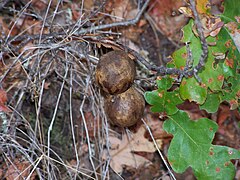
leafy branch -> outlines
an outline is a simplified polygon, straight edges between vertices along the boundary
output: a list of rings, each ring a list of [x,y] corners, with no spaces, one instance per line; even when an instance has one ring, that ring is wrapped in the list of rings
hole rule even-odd
[[[166,66],[179,69],[177,74],[183,77],[179,87],[173,87],[174,80],[172,76],[165,76],[157,79],[158,89],[145,93],[145,99],[152,107],[153,112],[165,113],[169,119],[164,122],[164,129],[169,133],[173,134],[174,137],[171,142],[168,152],[168,159],[174,171],[182,174],[189,166],[193,169],[195,176],[199,179],[234,179],[235,168],[230,159],[240,159],[240,151],[229,147],[212,145],[211,143],[218,128],[218,125],[210,119],[203,118],[192,121],[186,112],[178,109],[176,106],[186,100],[196,102],[203,109],[210,113],[215,113],[222,102],[228,102],[232,110],[239,107],[240,80],[239,71],[239,61],[240,57],[238,49],[235,44],[235,40],[232,32],[239,30],[239,23],[237,20],[237,13],[233,16],[232,12],[237,12],[236,7],[238,7],[236,4],[240,5],[238,1],[231,2],[227,1],[225,4],[225,10],[220,21],[220,17],[215,17],[205,14],[209,19],[214,18],[220,27],[216,29],[212,36],[206,36],[205,30],[201,25],[198,14],[193,6],[195,4],[190,1],[192,11],[194,15],[195,21],[190,20],[188,24],[183,29],[183,37],[182,41],[187,44],[186,46],[174,52],[172,56],[172,61]],[[228,23],[238,28],[233,30]],[[194,68],[187,72],[192,63]],[[196,24],[197,33],[193,31]],[[223,27],[223,21],[226,23]],[[193,75],[197,78],[190,77]]]

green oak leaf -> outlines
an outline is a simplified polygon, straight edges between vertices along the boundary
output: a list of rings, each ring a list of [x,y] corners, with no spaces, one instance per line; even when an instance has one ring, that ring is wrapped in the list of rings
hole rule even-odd
[[[172,167],[175,172],[180,173],[184,172],[188,167],[192,168],[196,177],[200,180],[231,179],[233,179],[235,174],[235,168],[230,160],[240,158],[240,151],[229,147],[213,145],[211,144],[218,127],[216,123],[206,118],[202,118],[195,121],[191,120],[186,112],[180,110],[173,115],[169,116],[169,119],[165,121],[163,126],[164,130],[170,133],[174,136],[171,142],[170,146],[168,150],[168,159]]]
[[[203,104],[207,96],[207,90],[208,86],[211,90],[220,90],[222,86],[224,78],[223,73],[222,67],[217,65],[214,69],[213,67],[214,61],[214,57],[211,51],[209,51],[208,58],[206,63],[204,67],[198,74],[202,81],[201,85],[196,81],[194,77],[192,77],[185,79],[185,77],[181,83],[180,90],[181,97],[184,99],[189,99],[190,101],[194,101],[198,103],[199,104]],[[192,52],[193,62],[193,66],[197,65],[202,52],[201,48],[201,44],[199,38],[195,36],[195,35],[192,30],[194,24],[192,20],[183,28],[184,35],[182,41],[185,42],[190,42],[189,46]],[[183,69],[185,67],[186,63],[187,56],[186,47],[182,47],[182,48],[174,52],[172,58],[173,56],[173,61],[176,67],[179,68]],[[199,91],[201,93],[201,97],[197,97],[194,95],[198,95]],[[189,92],[194,90],[190,87],[193,87],[195,92]],[[209,40],[213,41],[213,38],[209,38]]]
[[[207,98],[205,102],[203,103],[205,104],[200,105],[200,109],[204,109],[205,110],[209,113],[213,113],[217,112],[219,105],[221,102],[220,93],[211,93],[209,92],[207,96]]]
[[[151,105],[152,105],[151,110],[153,112],[165,112],[170,115],[176,113],[178,110],[179,109],[175,106],[182,103],[183,102],[180,97],[179,94],[179,90],[177,89],[173,91],[168,92],[167,90],[171,88],[172,87],[173,79],[168,77],[164,78],[162,78],[158,80],[157,81],[158,89],[154,91],[148,92],[147,91],[144,95],[147,102]]]
[[[190,42],[189,46],[192,51],[192,55],[193,61],[194,59],[193,65],[196,65],[197,64],[202,51],[201,49],[201,45],[200,41],[195,35],[192,30],[193,24],[194,26],[194,21],[192,20],[191,19],[187,25],[183,27],[182,32],[183,30],[183,36],[181,41],[185,43],[186,42]],[[182,69],[184,68],[186,64],[187,54],[186,48],[185,46],[174,52],[172,56],[173,60],[174,63],[177,68],[181,68]]]
[[[180,95],[183,100],[184,100],[188,99],[190,102],[193,101],[197,102],[199,104],[203,104],[205,102],[207,95],[207,88],[198,83],[196,79],[195,78],[191,78],[187,79],[184,78],[181,83],[180,86]]]
[[[223,14],[219,15],[221,18],[221,20],[225,22],[225,24],[218,36],[219,47],[221,46],[222,50],[226,52],[226,50],[228,51],[228,55],[224,63],[224,74],[229,74],[229,76],[233,76],[236,75],[236,70],[239,65],[240,57],[239,50],[240,52],[240,41],[239,43],[240,35],[240,25],[239,21],[240,17],[240,1],[238,0],[225,0],[224,3],[224,10]]]
[[[231,76],[235,76],[237,71],[237,67],[239,64],[239,60],[240,58],[239,53],[228,31],[225,26],[216,37],[208,37],[206,41],[214,45],[208,47],[209,51],[207,59],[204,68],[197,74],[201,79],[201,84],[196,81],[194,77],[187,78],[183,78],[180,87],[180,94],[182,99],[185,100],[187,99],[191,101],[194,101],[199,104],[203,104],[207,98],[207,89],[209,88],[211,91],[216,92],[222,91],[222,87],[225,80]],[[193,62],[193,66],[197,64],[202,53],[200,40],[195,35],[192,30],[193,28],[193,20],[190,20],[188,24],[183,28],[183,35],[182,42],[190,42],[189,46],[192,52]],[[183,69],[186,64],[187,54],[186,47],[183,47],[178,50],[174,52],[172,56],[172,60],[171,64],[174,64],[176,68]],[[219,54],[222,54],[223,58],[219,60]]]
[[[220,16],[225,23],[236,21],[235,17],[238,16],[240,16],[240,1],[238,0],[225,0],[224,3],[224,13],[221,15]]]
[[[220,60],[219,61],[215,59],[215,64],[216,64],[221,68],[223,72],[224,78],[227,78],[231,76],[235,76],[236,74],[236,70],[239,63],[240,55],[238,50],[230,34],[228,29],[225,27],[223,27],[219,33],[217,37],[216,46],[213,46],[210,48],[209,49],[213,55],[214,54],[221,53],[226,54],[224,61]]]
[[[167,90],[171,88],[174,81],[174,79],[173,79],[168,76],[167,77],[159,78],[158,77],[157,83],[158,89],[161,90]]]
[[[238,107],[239,107],[240,91],[240,74],[235,75],[237,76],[231,77],[229,78],[228,83],[232,84],[231,85],[230,91],[229,89],[226,89],[223,93],[222,98],[221,96],[222,100],[223,101],[227,101],[230,105],[230,107],[232,110],[237,108]]]

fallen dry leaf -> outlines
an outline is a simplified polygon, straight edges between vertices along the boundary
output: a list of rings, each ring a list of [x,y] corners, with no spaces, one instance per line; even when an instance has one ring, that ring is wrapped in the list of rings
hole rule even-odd
[[[86,0],[88,1],[84,1],[83,4],[84,8],[88,10],[90,10],[94,8],[94,1],[92,0]]]
[[[51,84],[51,82],[45,82],[44,85],[44,89],[48,90]]]
[[[111,14],[112,16],[112,20],[115,21],[123,21],[125,19],[131,19],[131,14],[129,18],[128,16],[129,12],[134,9],[133,8],[131,5],[131,1],[129,0],[124,1],[120,0],[115,0],[113,4],[112,9],[113,10]]]
[[[2,89],[0,89],[0,105],[4,105],[7,101],[7,95],[6,91],[5,91]]]
[[[132,167],[137,168],[142,165],[151,163],[150,161],[143,157],[133,153],[136,152],[145,152],[152,153],[156,151],[154,144],[144,137],[145,129],[142,125],[135,134],[132,134],[132,136],[128,138],[127,134],[122,135],[122,140],[114,136],[110,135],[109,139],[111,146],[110,152],[111,160],[110,165],[113,170],[118,173],[122,172],[122,169],[123,165],[131,166]]]
[[[7,102],[7,95],[6,91],[5,91],[2,89],[0,89],[0,112],[7,112],[5,113],[10,112],[12,111],[4,104]]]
[[[166,36],[170,39],[175,41],[179,41],[180,37],[180,33],[179,33],[182,27],[187,23],[188,19],[184,15],[176,13],[179,11],[177,11],[180,7],[185,6],[184,2],[180,0],[157,0],[155,1],[151,1],[149,10],[149,14],[153,20],[156,27],[162,34]]]
[[[28,176],[30,175],[32,165],[27,161],[20,162],[17,158],[16,160],[14,160],[13,164],[10,165],[7,170],[5,176],[6,180],[19,180],[24,179],[28,177],[30,180],[35,179],[36,174],[34,171],[29,178]]]
[[[147,124],[151,130],[153,136],[155,140],[158,145],[158,146],[161,150],[162,142],[162,141],[164,138],[168,138],[172,137],[172,135],[167,133],[167,132],[163,130],[162,125],[163,125],[163,121],[160,121],[159,117],[151,113],[146,113],[144,118]],[[146,132],[145,135],[146,138],[151,139],[151,138],[148,132]]]

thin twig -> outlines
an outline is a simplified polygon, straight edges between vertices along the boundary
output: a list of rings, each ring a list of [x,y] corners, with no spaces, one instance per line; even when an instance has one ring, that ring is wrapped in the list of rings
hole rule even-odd
[[[55,121],[57,112],[59,105],[59,104],[62,94],[63,89],[65,84],[65,80],[63,80],[59,93],[57,101],[55,107],[54,114],[53,114],[51,122],[48,129],[48,145],[47,143],[48,147],[47,156],[50,157],[50,143],[51,133],[53,126],[53,125]],[[68,72],[68,64],[66,64],[66,68],[65,72],[64,79],[66,79]],[[50,176],[51,174],[49,168],[50,170],[50,161],[48,161],[48,169],[49,177],[52,177]]]
[[[151,137],[158,152],[160,156],[163,161],[164,165],[165,165],[169,173],[173,180],[177,180],[176,179],[173,173],[172,172],[171,168],[170,167],[165,159],[158,146],[149,127],[143,118],[142,121],[147,129]]]
[[[32,2],[32,0],[30,0],[22,9],[21,11],[23,12],[19,12],[19,16],[17,18],[14,22],[14,23],[11,28],[8,34],[6,39],[5,44],[6,46],[6,42],[7,43],[11,33],[13,30],[16,24],[17,24],[23,13]]]
[[[76,31],[80,28],[79,27],[70,33],[70,35],[79,36],[100,30],[112,28],[116,27],[133,25],[137,23],[150,2],[150,0],[147,0],[136,16],[136,17],[130,20],[112,23],[110,24],[99,25],[94,27],[90,27],[85,29],[82,28],[80,31]],[[59,33],[54,33],[35,35],[24,35],[17,38],[15,37],[11,37],[9,42],[20,41],[28,38],[30,42],[30,40],[38,39],[39,37],[39,40],[47,38],[50,39],[56,38],[60,38],[65,35],[66,35],[66,32],[57,32]],[[97,9],[100,10],[105,3],[105,0],[102,5]],[[99,11],[94,11],[94,12],[91,16],[96,14]],[[84,25],[87,21],[86,19],[81,25]]]
[[[97,31],[98,30],[106,29],[115,27],[119,27],[133,25],[137,23],[140,19],[140,18],[147,7],[150,1],[151,0],[146,0],[146,1],[143,6],[138,13],[135,18],[132,18],[134,19],[118,22],[113,23],[109,24],[106,24],[93,27],[87,28],[88,29],[83,29],[77,32],[76,33],[75,35],[79,36],[79,35],[88,33]]]
[[[80,17],[80,19],[75,24],[73,28],[69,34],[71,35],[75,34],[73,35],[76,35],[76,32],[81,28],[93,17],[103,8],[106,3],[106,0],[104,0],[101,4],[95,11],[91,13],[89,17],[87,18],[82,22],[82,17]],[[83,6],[83,2],[85,1],[82,1],[81,9],[81,13],[82,15]],[[75,26],[77,25],[79,24],[79,25],[76,29]],[[88,31],[84,32],[84,33],[88,33],[86,32]]]
[[[200,39],[202,47],[202,52],[201,56],[197,65],[189,70],[187,67],[185,70],[181,70],[176,68],[169,68],[162,66],[160,66],[152,65],[143,58],[140,54],[133,50],[123,45],[119,44],[118,45],[122,50],[123,48],[131,54],[136,57],[136,59],[142,63],[147,69],[157,72],[160,75],[179,75],[179,76],[188,78],[189,77],[194,76],[199,80],[197,73],[203,68],[205,64],[205,60],[207,59],[208,52],[208,48],[206,40],[204,36],[202,25],[198,14],[196,10],[195,4],[195,0],[190,0],[190,6],[193,12],[195,18],[195,22]],[[84,34],[90,33],[94,31],[110,28],[122,26],[127,26],[135,24],[138,22],[142,14],[146,8],[150,0],[147,0],[135,18],[130,20],[109,24],[101,25],[84,29],[80,30],[73,34],[75,36],[81,36],[82,38],[83,39],[92,40],[96,42],[101,42],[101,40],[97,38],[99,37],[88,36],[84,36]],[[60,32],[58,33],[43,34],[42,33],[41,38],[39,38],[39,35],[29,36],[29,40],[30,40],[37,39],[35,38],[43,39],[47,38],[50,39],[57,38],[61,38],[67,34],[64,32]],[[26,37],[22,36],[24,37],[19,37],[13,40],[20,40],[26,38]],[[12,42],[13,39],[9,41]],[[116,45],[116,43],[113,44]]]
[[[70,122],[72,134],[73,142],[75,153],[77,163],[76,165],[76,169],[78,169],[80,164],[79,157],[77,149],[75,134],[74,129],[73,117],[72,106],[72,91],[73,81],[73,77],[72,66],[70,66],[70,80],[69,95],[69,107],[70,111],[69,109],[70,113]],[[76,173],[74,179],[76,179],[77,178],[77,174]]]
[[[200,58],[199,61],[198,65],[197,65],[193,68],[196,69],[198,72],[203,66],[204,68],[206,57],[207,59],[208,53],[208,47],[205,36],[204,36],[202,24],[200,20],[200,18],[196,9],[196,7],[195,0],[190,0],[190,6],[193,12],[198,33],[201,43],[202,47],[202,53]]]
[[[85,117],[83,110],[83,107],[85,103],[86,99],[86,94],[88,90],[90,81],[90,77],[88,76],[86,79],[86,83],[85,94],[82,101],[80,108],[80,111],[83,122],[84,127],[86,135],[87,142],[89,154],[89,159],[94,172],[95,177],[97,180],[98,176],[97,175],[95,166],[93,160],[93,154],[91,145],[90,140],[88,128]]]

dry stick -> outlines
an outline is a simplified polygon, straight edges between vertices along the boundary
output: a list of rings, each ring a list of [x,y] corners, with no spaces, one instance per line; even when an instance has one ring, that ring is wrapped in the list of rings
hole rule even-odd
[[[203,29],[198,13],[196,9],[196,5],[194,0],[190,0],[190,5],[194,15],[195,19],[195,23],[197,28],[198,34],[200,38],[202,49],[202,53],[199,60],[199,63],[194,67],[192,72],[195,77],[197,77],[196,74],[203,66],[204,68],[205,62],[206,58],[207,60],[208,52],[208,47],[205,36],[204,37]]]
[[[81,6],[79,14],[80,12],[81,16],[80,17],[74,25],[72,29],[69,34],[70,36],[80,28],[82,26],[80,26],[76,28],[75,27],[79,24],[81,24],[83,15],[83,12],[84,0],[81,2]],[[91,18],[87,18],[88,20]],[[87,22],[87,20],[84,21]]]
[[[80,30],[81,31],[76,32],[79,28],[70,33],[70,36],[74,35],[77,36],[81,36],[84,34],[90,33],[94,31],[111,28],[115,27],[126,26],[132,25],[137,23],[139,20],[141,16],[147,7],[150,1],[151,0],[147,0],[136,16],[136,17],[130,20],[119,22],[114,23],[110,24],[101,25],[84,29]],[[37,39],[39,39],[39,44],[41,40],[42,39],[48,39],[48,40],[56,38],[64,38],[61,36],[65,36],[66,34],[65,32],[53,33],[46,34],[42,34],[43,28],[44,27],[42,27],[40,35],[25,35],[17,37],[12,37],[9,41],[9,43],[16,41],[20,41],[24,40],[28,42],[29,41]],[[106,2],[105,0],[100,7],[95,11],[92,13],[90,17],[94,15],[103,7]],[[89,18],[83,22],[82,25],[82,26],[87,22]],[[44,20],[43,25],[45,24],[46,18],[45,16]],[[26,40],[27,38],[28,40],[28,41]]]
[[[65,72],[64,79],[61,86],[58,97],[55,107],[53,116],[50,124],[48,130],[48,142],[47,146],[48,144],[47,148],[48,146],[47,156],[50,157],[50,141],[51,133],[53,126],[53,125],[55,121],[58,108],[62,94],[63,89],[65,84],[65,79],[67,78],[68,72],[68,63],[66,63],[66,67]],[[49,169],[50,167],[50,160],[48,160],[48,173],[50,177],[50,173],[51,174]],[[49,177],[48,178],[49,180]]]
[[[136,24],[139,20],[141,16],[147,7],[150,1],[151,0],[146,0],[146,1],[143,6],[138,13],[135,18],[134,18],[130,20],[120,22],[116,22],[111,24],[106,24],[93,27],[87,28],[88,29],[83,29],[77,32],[75,35],[79,35],[92,32],[99,30],[110,28],[123,26],[127,26]]]
[[[30,167],[33,163],[34,165],[34,163],[30,157],[29,156],[25,149],[26,148],[21,147],[21,145],[20,145],[14,140],[15,141],[11,141],[11,143],[9,143],[3,144],[9,147],[13,147],[18,150],[18,151],[24,155],[31,164]],[[13,162],[8,158],[10,158],[4,151],[2,154],[2,157],[5,157],[6,159],[4,159],[5,162],[9,161],[14,168],[16,171],[17,169],[17,174],[19,175],[15,178],[13,179],[21,179],[25,178],[20,175],[24,174],[22,173],[24,172],[20,172],[14,163],[15,162]],[[23,178],[17,178],[20,177],[20,176]],[[23,170],[24,171],[27,169]],[[7,161],[5,160],[7,159]],[[27,168],[29,168],[28,166]]]
[[[85,19],[82,23],[81,25],[81,23],[82,19],[81,21],[81,16],[80,18],[74,26],[70,33],[70,35],[74,34],[77,31],[85,24],[94,16],[103,8],[106,3],[107,0],[104,0],[101,4],[95,11],[90,14],[90,16]],[[75,27],[79,22],[80,26],[75,29],[74,29]],[[82,13],[83,4],[81,7],[81,15]]]
[[[45,157],[48,158],[53,161],[61,165],[62,165],[67,169],[69,169],[77,173],[82,174],[82,175],[87,177],[87,178],[95,180],[94,178],[85,173],[74,168],[70,166],[65,164],[62,160],[60,161],[57,160],[50,157]],[[84,171],[90,171],[88,169],[80,168]],[[42,154],[45,156],[47,155]],[[57,155],[56,153],[55,155]]]
[[[106,145],[107,153],[107,157],[106,161],[105,168],[102,168],[105,170],[103,174],[103,179],[106,179],[107,174],[109,171],[109,167],[111,159],[110,155],[109,151],[110,153],[110,147],[109,132],[109,128],[106,115],[103,107],[103,102],[100,108],[103,113],[103,117],[104,115],[103,121],[104,119],[103,127],[105,130],[106,136],[105,134],[106,140]]]
[[[44,34],[29,35],[15,36],[10,38],[10,41],[7,42],[10,43],[16,41],[20,41],[24,40],[24,44],[27,44],[29,41],[37,39],[41,39],[40,38],[41,35],[42,39],[48,39],[48,40],[56,38],[63,38],[62,36],[66,35],[66,32],[60,32],[56,33],[52,32],[54,33]],[[98,13],[103,7],[106,3],[106,0],[104,0],[101,5],[100,5],[98,9],[97,9],[92,13],[91,13],[89,17],[83,21],[80,27],[79,27],[75,30],[70,32],[69,35],[71,35],[75,32],[85,24],[89,21],[89,19]],[[53,21],[55,15],[55,11],[52,20]],[[84,34],[88,32],[86,31],[85,33],[85,31],[81,34]],[[17,48],[20,49],[20,48],[21,47]],[[80,21],[79,19],[78,21]],[[56,9],[55,10],[56,12]],[[75,28],[75,25],[74,26]]]
[[[21,11],[19,15],[17,18],[14,22],[14,23],[11,28],[7,36],[5,43],[7,42],[13,29],[18,22],[18,21],[22,15],[23,13],[31,3],[32,1],[33,0],[29,1],[22,9],[22,13]]]
[[[44,87],[46,79],[43,79],[42,82],[41,89],[40,89],[38,102],[35,101],[36,115],[36,119],[34,133],[37,134],[38,134],[37,131],[39,132],[39,139],[41,144],[43,144],[44,140],[43,134],[40,125],[40,112],[41,108],[42,100],[44,89]],[[53,61],[52,60],[46,69],[45,73],[43,74],[46,75],[49,71]],[[45,146],[41,147],[41,149],[44,153],[45,151],[45,147],[43,147]],[[44,157],[44,162],[46,161]]]
[[[39,163],[40,163],[43,157],[43,155],[41,155],[37,160],[36,158],[36,163],[29,174],[26,180],[30,180],[32,175],[35,171],[35,168],[36,170]]]
[[[109,132],[109,125],[107,119],[107,117],[104,110],[103,99],[99,90],[98,91],[96,95],[96,97],[100,97],[98,98],[99,104],[99,112],[102,112],[102,118],[101,116],[102,122],[102,127],[103,131],[102,132],[103,136],[105,136],[106,145],[107,153],[107,159],[105,160],[106,162],[103,168],[103,174],[102,178],[103,180],[106,179],[107,174],[109,171],[109,167],[111,159],[110,155],[109,151],[110,153],[110,149]],[[103,150],[101,148],[101,154],[103,154]],[[101,132],[99,130],[98,133],[99,133]],[[105,131],[105,135],[103,134]],[[100,133],[99,135],[100,138]],[[103,144],[102,145],[103,147]]]
[[[179,75],[182,79],[182,77],[186,77],[186,78],[194,75],[198,81],[200,81],[199,77],[197,75],[198,71],[204,66],[208,53],[208,48],[206,40],[204,36],[203,31],[202,25],[196,9],[194,0],[190,0],[191,9],[192,9],[195,18],[195,22],[200,39],[202,47],[202,53],[198,63],[195,67],[190,70],[187,68],[184,70],[182,70],[174,68],[169,68],[162,66],[160,66],[152,65],[143,58],[140,54],[133,50],[120,44],[117,45],[123,49],[122,47],[134,56],[148,69],[154,71],[155,71],[160,75]],[[74,34],[78,36],[98,30],[122,26],[126,26],[134,24],[139,21],[140,18],[142,14],[146,8],[150,0],[147,0],[144,4],[142,8],[134,19],[126,21],[118,22],[110,24],[101,25],[85,29],[83,29]],[[62,32],[58,33],[54,33],[42,35],[42,37],[48,38],[51,39],[55,37],[58,38],[62,38],[62,36],[66,34]],[[37,35],[29,37],[30,41],[39,37],[39,35],[35,36]],[[14,40],[19,40],[23,38],[24,37],[20,37]],[[87,39],[90,38],[94,38],[92,37],[82,37]],[[96,42],[101,40],[95,39],[94,41]]]
[[[3,137],[1,133],[0,135],[1,140],[0,142],[4,144],[4,145],[8,147],[8,146],[16,148],[16,149],[26,157],[27,157],[28,161],[32,164],[33,164],[33,160],[32,159],[29,155],[28,152],[26,152],[25,148],[22,147],[15,139],[16,138],[13,138],[9,135],[4,135]],[[40,169],[36,169],[36,171],[39,176],[40,180],[44,180],[43,179],[39,170]],[[36,145],[37,145],[34,140],[32,140],[29,136],[29,138],[31,142],[32,143]],[[20,113],[16,111],[15,112],[20,115]],[[22,141],[24,141],[23,139],[19,137]],[[8,143],[6,142],[11,141]],[[26,135],[25,132],[24,135]],[[5,152],[2,153],[5,154]],[[6,155],[5,155],[6,157],[8,156]],[[3,143],[2,141],[3,139]]]
[[[86,136],[87,142],[89,153],[89,159],[94,172],[95,178],[98,179],[98,178],[95,166],[93,160],[92,156],[93,156],[92,148],[91,145],[89,136],[88,129],[85,117],[83,110],[83,108],[86,98],[86,94],[85,94],[82,101],[80,108],[80,110],[79,110],[82,117],[83,122],[85,131],[86,132]],[[86,79],[86,84],[85,93],[87,93],[89,86],[91,78],[88,76]]]
[[[76,144],[76,140],[74,132],[73,114],[72,109],[72,95],[73,87],[72,89],[73,85],[73,77],[72,66],[70,66],[70,80],[69,95],[69,107],[70,111],[69,109],[70,113],[70,122],[72,134],[73,142],[75,152],[76,160],[77,160],[76,169],[78,169],[80,164],[79,157],[78,158],[78,153]],[[74,179],[78,178],[77,177],[77,173],[75,173],[75,175]]]
[[[32,145],[34,145],[33,149],[34,147],[35,149],[40,151],[40,153],[45,154],[42,151],[41,147],[36,143],[38,143],[36,139],[38,139],[35,136],[33,137],[28,136],[26,133],[19,129],[18,129],[23,135],[29,138],[30,142],[28,140],[28,144],[29,143]],[[28,125],[30,128],[31,133],[33,133],[34,134],[32,129],[31,128],[30,124],[28,122],[22,114],[15,109],[16,108],[11,107],[11,111],[12,110],[26,122],[28,123]],[[12,139],[12,142],[15,142],[16,146],[17,147],[15,148],[20,147],[24,149],[17,141],[14,140],[16,139]],[[36,170],[38,175],[40,179],[40,180],[44,180],[43,179],[40,172],[38,168]],[[30,156],[28,156],[28,152],[27,155],[28,158],[29,157],[29,160],[31,163],[32,161],[31,159]],[[37,156],[34,152],[33,150],[32,153],[36,156]],[[11,145],[12,147],[12,143],[8,143]],[[7,136],[3,138],[6,139],[6,137],[9,137]],[[23,138],[22,141],[24,141]],[[23,153],[22,150],[21,152]],[[1,135],[0,137],[2,137]]]
[[[147,129],[151,137],[158,152],[160,156],[163,161],[163,162],[167,169],[170,175],[173,179],[173,180],[177,180],[176,179],[173,173],[172,172],[172,171],[166,160],[165,160],[163,155],[160,150],[155,140],[151,131],[149,127],[143,118],[142,121]]]
[[[24,87],[22,90],[21,88],[19,95],[18,93],[17,103],[16,101],[15,105],[16,104],[14,108],[14,109],[19,110],[21,109],[23,101],[23,99],[25,92]],[[11,115],[10,119],[8,121],[8,128],[9,126],[11,130],[14,130],[12,131],[14,132],[10,131],[7,133],[11,134],[15,133],[13,134],[15,135],[17,123],[19,123],[19,121],[17,117],[15,124],[11,126],[12,125],[10,125],[15,115],[15,110]],[[25,84],[24,86],[25,88],[29,82],[28,78],[25,82]]]
[[[29,180],[29,178],[30,178],[32,174],[35,170],[37,166],[40,162],[42,158],[42,156],[38,159],[40,160],[36,159],[35,161],[29,161],[32,163],[21,172],[19,172],[18,176],[14,179],[19,179],[17,178],[22,177],[22,173],[23,174],[28,170],[30,170],[28,169],[34,165],[33,169],[31,171],[28,175],[27,179],[25,180]],[[24,139],[21,139],[20,137],[20,139],[24,141]],[[24,135],[26,135],[25,132]],[[35,163],[36,161],[36,165]]]
[[[42,40],[42,36],[45,25],[47,18],[48,13],[51,5],[52,4],[52,0],[49,0],[48,7],[47,7],[43,21],[43,23],[40,30],[40,34],[38,42],[38,46],[40,47]],[[32,66],[32,70],[34,71],[38,71],[40,68],[40,61],[41,63],[40,54],[40,49],[37,49],[37,58],[33,64]],[[38,79],[37,78],[37,74],[34,75],[34,80]],[[41,75],[40,72],[38,74],[40,80]]]
[[[73,35],[78,36],[80,36],[84,34],[90,33],[94,31],[111,28],[116,27],[133,25],[137,23],[139,20],[141,16],[147,7],[150,1],[151,0],[147,0],[136,16],[136,17],[130,20],[108,24],[101,25],[84,29],[81,29],[81,30],[77,32],[73,33]],[[28,38],[30,39],[28,40],[33,40],[38,38],[40,39],[46,38],[50,38],[59,37],[59,38],[64,35],[66,35],[66,33],[64,32],[59,32],[59,33],[41,34],[39,38],[39,35],[34,35],[32,36],[26,35],[16,38],[13,37],[9,42],[18,41]],[[105,1],[104,1],[98,10],[102,8],[102,7],[105,3]],[[82,25],[83,25],[89,20],[87,20],[83,22]],[[94,16],[97,12],[97,9],[93,14]]]
[[[54,157],[55,155],[58,160],[59,158],[59,162],[60,161],[63,166],[64,164],[65,169],[66,167],[67,172],[69,175],[70,178],[71,176],[71,175],[69,171],[68,170],[67,165],[65,165],[64,160],[60,157],[58,153],[57,153],[52,149],[50,147],[50,150],[53,154]],[[53,158],[49,157],[47,157],[47,156],[43,151],[42,156],[43,154],[45,158],[43,159],[53,160]],[[56,177],[55,172],[54,168],[52,171],[53,171],[53,175]],[[52,165],[52,167],[56,167],[57,168],[57,167],[54,163],[50,165]],[[43,148],[47,148],[47,146],[43,145],[41,145],[45,147]],[[59,169],[56,170],[60,171],[59,170]],[[55,161],[57,161],[56,159]],[[44,172],[46,172],[45,170]],[[58,178],[56,178],[54,178],[56,179]]]
[[[1,0],[0,5],[0,11],[2,11],[5,7],[5,5],[11,0]]]
[[[46,10],[45,15],[44,17],[42,26],[40,30],[40,35],[38,43],[39,45],[40,46],[42,38],[42,36],[45,25],[47,18],[48,13],[51,5],[52,4],[52,0],[49,0],[48,6]]]
[[[61,0],[59,1],[58,2],[53,13],[52,20],[51,21],[50,28],[49,28],[51,32],[53,22],[58,11],[59,6],[61,2]]]
[[[19,60],[20,58],[26,51],[22,51],[24,52],[20,52],[22,53],[18,56],[16,58],[13,63],[12,63],[1,77],[0,82],[0,86],[3,80],[11,70],[16,64]]]

